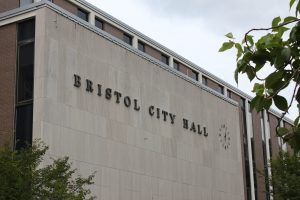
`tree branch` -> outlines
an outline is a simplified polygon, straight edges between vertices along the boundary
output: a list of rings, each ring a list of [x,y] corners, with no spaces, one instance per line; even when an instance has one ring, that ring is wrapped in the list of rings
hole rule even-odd
[[[296,92],[298,87],[298,85],[296,82],[295,85],[292,97],[289,104],[288,109],[287,107],[286,111],[283,112],[279,120],[278,121],[277,128],[276,126],[276,131],[277,133],[277,129],[280,127],[280,123],[283,119],[287,113],[290,108],[291,108],[293,101],[295,97]],[[299,72],[298,72],[296,80],[300,79],[299,78]],[[278,136],[278,133],[277,134]]]
[[[253,52],[250,47],[248,43],[247,39],[246,39],[250,32],[255,31],[267,31],[282,27],[289,24],[293,23],[298,22],[300,21],[300,19],[296,18],[298,19],[295,19],[291,21],[283,23],[277,26],[266,28],[255,28],[251,29],[245,33],[244,37],[244,41],[245,41],[247,48],[248,46],[249,51]]]

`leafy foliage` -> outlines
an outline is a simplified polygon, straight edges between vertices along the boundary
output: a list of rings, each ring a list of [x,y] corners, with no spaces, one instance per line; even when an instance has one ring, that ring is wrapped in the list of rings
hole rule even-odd
[[[36,141],[33,146],[22,150],[18,152],[14,151],[7,147],[0,150],[0,178],[1,182],[0,187],[0,200],[18,200],[22,199],[35,200],[57,200],[61,199],[66,200],[80,200],[87,199],[91,200],[96,197],[90,196],[91,193],[89,189],[86,189],[86,186],[93,184],[92,180],[95,175],[91,175],[87,178],[83,178],[79,176],[73,179],[74,173],[77,171],[71,169],[71,165],[68,161],[67,157],[54,160],[52,164],[42,168],[39,167],[48,148],[40,142]]]
[[[300,157],[295,154],[291,154],[287,152],[280,152],[276,160],[271,161],[272,176],[269,180],[273,187],[273,191],[271,191],[273,197],[277,200],[296,199],[300,200],[300,189],[299,191],[300,185]]]
[[[290,9],[295,5],[295,16],[288,16],[284,18],[279,17],[275,17],[272,21],[270,28],[254,28],[245,33],[243,41],[240,43],[235,41],[233,34],[229,33],[225,35],[228,39],[219,50],[221,52],[234,48],[237,52],[236,60],[237,64],[234,76],[238,84],[238,74],[247,74],[249,80],[255,82],[253,89],[255,96],[252,100],[250,106],[258,111],[265,109],[268,110],[273,103],[278,109],[283,112],[277,126],[278,134],[284,141],[289,143],[296,153],[300,151],[300,132],[299,115],[294,121],[294,126],[290,128],[279,128],[280,122],[289,110],[294,101],[298,104],[299,114],[300,112],[300,90],[299,86],[300,82],[300,19],[297,17],[300,12],[300,0],[290,0]],[[293,87],[293,93],[290,98],[280,95],[288,86]],[[258,31],[265,31],[266,34],[256,39],[252,34]],[[271,72],[265,77],[260,76],[262,69],[271,69]],[[287,99],[291,100],[289,103]]]

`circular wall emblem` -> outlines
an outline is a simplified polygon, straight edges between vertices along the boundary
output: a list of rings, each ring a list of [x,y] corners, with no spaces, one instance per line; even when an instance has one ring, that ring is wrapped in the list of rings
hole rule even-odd
[[[227,126],[224,124],[223,123],[219,129],[219,138],[220,142],[225,150],[227,150],[229,148],[230,144],[230,135],[228,129],[227,131]]]

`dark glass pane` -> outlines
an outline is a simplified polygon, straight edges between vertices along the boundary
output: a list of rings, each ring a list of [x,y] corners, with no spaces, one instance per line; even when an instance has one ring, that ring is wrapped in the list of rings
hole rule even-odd
[[[161,57],[161,61],[166,64],[168,65],[169,63],[168,57],[167,56],[162,54]]]
[[[227,92],[227,96],[230,98],[232,98],[232,93],[229,89]]]
[[[103,21],[97,18],[95,18],[95,26],[100,29],[103,30]]]
[[[138,42],[138,49],[143,52],[145,52],[145,44],[140,42]]]
[[[198,80],[198,73],[193,71],[190,71],[189,74],[190,77],[195,80]]]
[[[241,109],[245,109],[245,101],[242,97],[240,100],[240,105]]]
[[[22,106],[16,108],[16,149],[18,150],[22,148],[26,147],[27,144],[31,144],[32,142],[32,134],[33,114],[33,106],[31,103],[30,105]]]
[[[20,7],[30,4],[34,1],[31,0],[20,0]]]
[[[251,109],[250,102],[248,102],[248,111],[251,112]]]
[[[202,77],[202,84],[206,85],[207,87],[208,81],[207,83],[207,78],[203,76]]]
[[[179,71],[179,63],[176,61],[174,61],[173,64],[174,68]]]
[[[18,41],[21,41],[25,40],[32,39],[35,37],[35,20],[33,19],[31,20],[30,20],[23,22],[18,25]]]
[[[86,11],[79,9],[78,10],[78,17],[86,21],[88,21],[88,13]]]
[[[17,92],[18,102],[29,100],[33,98],[33,72],[34,52],[34,43],[29,43],[31,44],[24,45],[19,47],[19,58],[18,79],[18,85]]]
[[[219,92],[222,94],[224,94],[224,90],[223,86],[219,85],[218,88],[219,86]]]
[[[132,37],[130,35],[124,34],[123,35],[123,41],[127,43],[128,44],[132,45]]]

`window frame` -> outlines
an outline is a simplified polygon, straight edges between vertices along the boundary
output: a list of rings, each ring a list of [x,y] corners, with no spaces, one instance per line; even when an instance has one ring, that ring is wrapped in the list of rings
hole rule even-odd
[[[208,78],[206,76],[202,76],[202,84],[206,86],[208,86]]]
[[[232,91],[231,90],[227,90],[227,97],[231,99],[232,99]]]
[[[161,57],[160,61],[167,65],[169,65],[169,56],[163,53],[161,53]]]
[[[123,41],[127,44],[128,44],[132,46],[133,36],[132,36],[129,34],[124,32],[123,35]],[[127,40],[128,38],[128,42]]]
[[[87,11],[83,9],[78,7],[77,10],[77,17],[78,17],[83,20],[87,22],[89,22],[89,14],[91,14]],[[80,13],[81,15],[81,13],[86,15],[86,20],[85,18],[81,17]]]
[[[141,50],[139,51],[145,52],[145,45],[147,45],[143,42],[139,40],[138,41],[138,50]],[[140,47],[141,45],[142,49]]]
[[[100,19],[99,17],[95,16],[95,26],[100,29],[103,30],[104,30],[104,20]],[[96,22],[100,22],[98,23],[101,24],[101,28],[96,25]]]
[[[191,69],[189,69],[188,72],[188,76],[193,79],[197,81],[198,81],[198,79],[199,73]],[[195,78],[190,75],[193,74],[195,75]]]
[[[25,40],[18,43],[17,54],[17,66],[16,73],[17,71],[16,80],[16,104],[17,106],[21,106],[26,104],[31,103],[33,102],[34,94],[34,84],[32,90],[32,97],[28,99],[22,100],[18,99],[20,98],[20,92],[19,94],[20,88],[19,89],[20,75],[20,50],[23,46],[32,45],[33,45],[33,61],[32,65],[33,71],[33,84],[34,82],[34,67],[35,51],[34,46],[35,44],[34,39],[27,39],[29,40]]]
[[[173,68],[177,70],[178,71],[180,71],[180,64],[177,60],[173,60]]]
[[[218,85],[218,92],[224,95],[224,86],[223,86],[219,84]]]
[[[34,74],[35,46],[35,32],[36,22],[35,18],[29,18],[19,22],[17,26],[17,56],[16,61],[17,67],[16,65],[15,95],[14,128],[15,132],[14,133],[14,149],[18,150],[32,144],[33,117],[33,113],[34,85]],[[20,53],[21,53],[20,49],[26,45],[33,45],[32,54],[33,52],[32,61],[32,77],[33,75],[32,84],[32,96],[27,99],[19,101],[19,91],[20,75],[22,75],[20,72]],[[29,34],[29,37],[20,37],[22,31],[26,32],[26,29],[22,29],[22,23],[31,23],[35,23],[33,27],[28,26],[27,28],[33,28],[33,34]],[[25,115],[20,115],[20,113],[27,114]],[[29,119],[30,124],[24,122],[28,122]],[[24,107],[26,112],[21,112],[25,110]],[[19,130],[21,127],[22,131]],[[24,116],[20,118],[19,116]],[[26,129],[27,131],[22,130]]]

